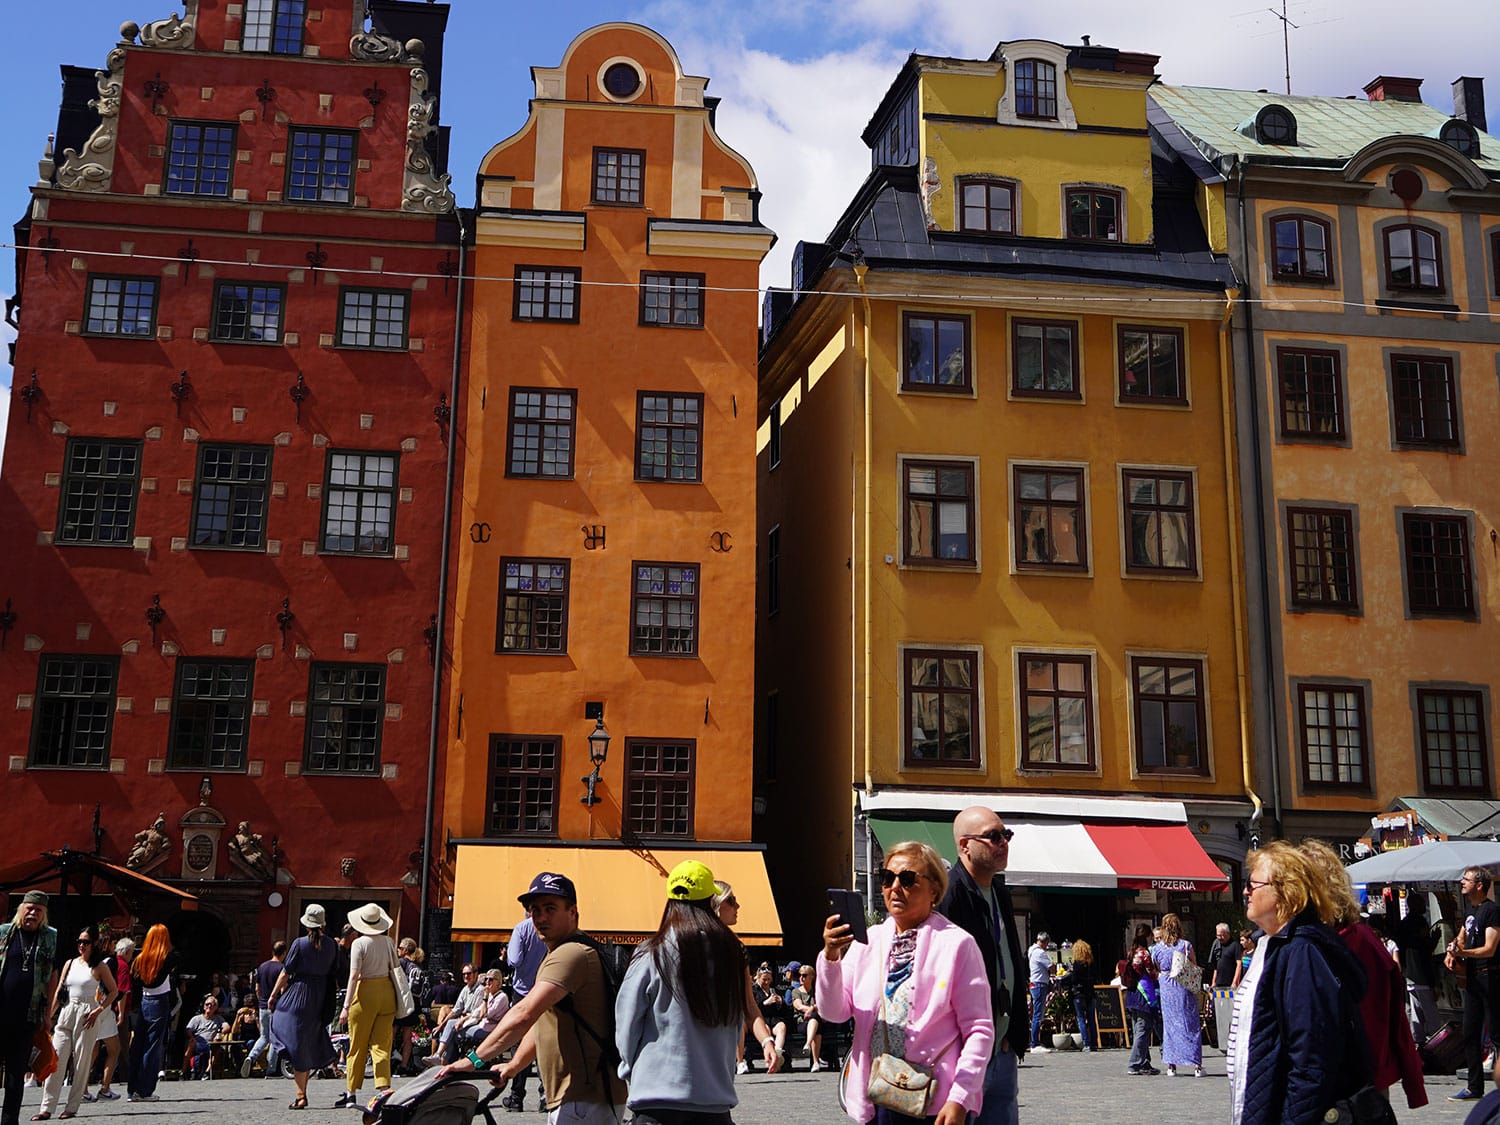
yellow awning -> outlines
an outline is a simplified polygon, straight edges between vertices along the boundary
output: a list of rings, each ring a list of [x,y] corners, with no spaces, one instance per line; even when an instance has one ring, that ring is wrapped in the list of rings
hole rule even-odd
[[[681,861],[694,858],[707,865],[718,879],[730,883],[741,908],[735,932],[747,945],[780,945],[782,933],[761,849],[698,848],[525,846],[498,843],[459,843],[457,853],[452,925],[453,941],[504,941],[523,914],[517,899],[538,872],[549,871],[569,876],[577,887],[581,928],[598,938],[624,942],[637,942],[657,931],[666,897],[666,875]]]

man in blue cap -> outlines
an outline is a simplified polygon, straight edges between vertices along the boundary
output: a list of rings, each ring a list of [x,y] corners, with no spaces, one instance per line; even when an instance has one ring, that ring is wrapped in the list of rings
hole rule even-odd
[[[614,1047],[613,986],[596,942],[580,931],[576,889],[569,877],[545,871],[537,875],[519,900],[548,949],[531,989],[476,1048],[440,1073],[487,1070],[507,1048],[519,1045],[513,1057],[495,1072],[499,1078],[511,1080],[536,1061],[548,1099],[549,1125],[564,1119],[571,1125],[618,1125],[625,1105],[626,1087],[617,1077],[618,1054]]]

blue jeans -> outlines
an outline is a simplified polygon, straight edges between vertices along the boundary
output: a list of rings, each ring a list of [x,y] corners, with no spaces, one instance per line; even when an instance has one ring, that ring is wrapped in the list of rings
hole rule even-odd
[[[1131,1009],[1128,1014],[1132,1022],[1133,1036],[1133,1045],[1127,1068],[1132,1071],[1145,1070],[1151,1066],[1151,1058],[1150,1047],[1153,1021],[1149,1012]]]
[[[1045,983],[1031,983],[1029,987],[1032,1006],[1032,1017],[1030,1035],[1030,1045],[1034,1047],[1039,1045],[1040,1028],[1045,1016],[1045,1001],[1050,986]]]
[[[162,1066],[169,1027],[171,1007],[170,993],[159,996],[142,997],[140,1008],[140,1026],[131,1039],[131,1053],[127,1084],[128,1092],[148,1096],[154,1093]]]
[[[269,1038],[271,1011],[266,1007],[260,1007],[258,1011],[259,1017],[259,1035],[249,1053],[249,1057],[252,1061],[258,1059],[268,1052],[266,1068],[268,1072],[272,1072],[276,1069],[277,1053]]]
[[[969,1117],[971,1125],[1018,1125],[1018,1064],[1016,1055],[1003,1043],[996,1043],[986,1072],[983,1087],[983,1105],[980,1113]]]
[[[1092,1003],[1087,1002],[1081,997],[1074,997],[1073,1004],[1079,1028],[1084,1038],[1084,1049],[1088,1050],[1096,1046],[1094,1027],[1094,1011]]]

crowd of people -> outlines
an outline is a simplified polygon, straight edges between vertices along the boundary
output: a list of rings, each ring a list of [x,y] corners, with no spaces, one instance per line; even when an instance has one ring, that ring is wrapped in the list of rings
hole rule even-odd
[[[340,1073],[345,1084],[334,1106],[358,1106],[368,1060],[377,1104],[390,1093],[395,1069],[432,1067],[431,1081],[481,1072],[510,1084],[505,1106],[520,1110],[533,1066],[552,1120],[611,1125],[628,1118],[639,1125],[731,1125],[736,1077],[758,1060],[770,1074],[783,1069],[794,1028],[816,1072],[831,1027],[847,1048],[840,1094],[850,1119],[880,1125],[986,1125],[1017,1122],[1017,1068],[1027,1051],[1046,1052],[1040,1037],[1051,996],[1070,1007],[1088,1050],[1096,1044],[1095,989],[1106,982],[1122,989],[1132,1044],[1127,1073],[1154,1076],[1153,1043],[1167,1075],[1202,1074],[1201,993],[1211,988],[1232,1013],[1225,1040],[1232,1125],[1392,1122],[1389,1098],[1397,1082],[1412,1109],[1427,1102],[1417,1044],[1437,983],[1426,966],[1435,930],[1415,904],[1391,937],[1370,923],[1336,854],[1321,842],[1272,841],[1247,856],[1243,931],[1220,924],[1203,964],[1176,913],[1137,927],[1109,982],[1090,943],[1073,940],[1060,957],[1045,932],[1024,950],[1004,878],[1013,832],[988,808],[974,806],[954,819],[956,862],[950,866],[926,843],[906,842],[887,848],[878,876],[886,916],[879,923],[831,914],[814,962],[754,966],[732,929],[739,912],[733,890],[701,863],[687,860],[669,874],[660,925],[623,967],[582,929],[577,888],[564,874],[541,872],[518,899],[524,911],[501,968],[464,965],[462,979],[430,982],[415,940],[392,941],[392,918],[374,902],[351,912],[340,936],[331,936],[323,906],[307,906],[296,941],[274,943],[270,957],[245,979],[213,977],[180,1032],[184,1077],[208,1077],[225,1041],[241,1045],[239,1074],[291,1070],[294,1110],[306,1109],[312,1073]],[[121,1077],[130,1101],[156,1101],[186,992],[167,927],[150,926],[138,952],[129,938],[110,945],[85,927],[66,951],[47,922],[47,895],[32,890],[0,931],[0,1061],[5,1083],[0,1125],[18,1122],[24,1073],[46,1079],[35,1121],[75,1117],[85,1101],[110,1100]],[[1491,874],[1475,867],[1461,874],[1462,912],[1443,960],[1464,977],[1465,1084],[1452,1100],[1484,1098],[1486,1029],[1500,1010],[1500,906],[1490,900]],[[412,1058],[417,1020],[430,1006],[435,1017],[426,1058]],[[103,1072],[97,1094],[88,1093],[96,1054]],[[1498,1090],[1475,1113],[1500,1112]]]

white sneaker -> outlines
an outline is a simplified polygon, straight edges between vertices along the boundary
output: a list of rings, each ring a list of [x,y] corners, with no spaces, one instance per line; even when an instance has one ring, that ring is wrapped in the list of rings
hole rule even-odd
[[[1203,1066],[1199,1065],[1195,1066],[1194,1075],[1195,1078],[1201,1078],[1205,1076]]]
[[[1166,1077],[1173,1077],[1177,1076],[1177,1069],[1175,1065],[1169,1064],[1166,1068]]]
[[[1037,1045],[1029,1049],[1031,1053],[1051,1053],[1051,1048],[1041,1045]]]
[[[748,1074],[750,1070],[748,1062],[742,1060],[736,1063],[736,1075],[743,1075]]]

